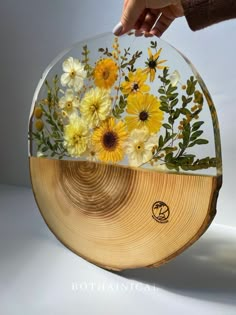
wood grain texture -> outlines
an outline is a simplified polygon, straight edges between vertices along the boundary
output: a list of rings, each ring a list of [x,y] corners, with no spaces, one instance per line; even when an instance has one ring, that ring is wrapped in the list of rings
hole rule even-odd
[[[221,177],[165,173],[115,166],[83,161],[64,161],[30,157],[30,168],[32,185],[36,201],[44,219],[51,230],[61,242],[77,254],[94,263],[107,269],[120,270],[130,268],[159,266],[180,253],[199,238],[209,225],[215,215],[217,195],[221,185]],[[153,205],[158,201],[164,202],[169,208],[169,216],[166,223],[159,223],[153,216]]]

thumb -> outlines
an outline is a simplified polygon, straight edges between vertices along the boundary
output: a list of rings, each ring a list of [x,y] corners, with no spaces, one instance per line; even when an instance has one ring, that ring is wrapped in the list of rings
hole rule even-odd
[[[123,9],[122,15],[121,18],[121,22],[117,24],[113,30],[113,33],[118,36],[126,33],[132,29],[142,13],[144,11],[145,7],[145,1],[139,0],[127,0]]]

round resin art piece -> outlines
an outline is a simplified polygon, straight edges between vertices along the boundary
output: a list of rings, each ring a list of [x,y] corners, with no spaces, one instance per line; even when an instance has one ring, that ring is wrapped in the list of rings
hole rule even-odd
[[[39,83],[34,96],[29,121],[29,160],[32,185],[36,201],[46,224],[59,240],[77,254],[91,262],[108,269],[119,270],[130,268],[158,266],[176,256],[193,243],[203,234],[214,218],[218,193],[222,183],[222,165],[219,129],[216,111],[206,86],[195,69],[185,56],[162,40],[154,38],[137,38],[131,34],[118,39],[111,34],[107,34],[78,43],[55,59],[45,71]]]

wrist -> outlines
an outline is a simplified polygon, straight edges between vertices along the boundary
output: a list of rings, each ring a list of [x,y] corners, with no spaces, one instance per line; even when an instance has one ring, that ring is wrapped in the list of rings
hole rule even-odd
[[[194,31],[204,27],[206,26],[204,25],[199,26],[199,21],[208,21],[209,17],[208,16],[209,0],[191,0],[193,1],[187,0],[181,0],[182,5],[185,17],[186,17],[189,27]]]

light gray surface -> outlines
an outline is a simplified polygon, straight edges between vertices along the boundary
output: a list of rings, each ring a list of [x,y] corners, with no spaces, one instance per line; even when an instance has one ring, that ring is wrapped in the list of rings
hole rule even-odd
[[[175,314],[188,315],[236,315],[236,229],[217,225],[213,225],[201,239],[176,259],[157,269],[143,269],[129,270],[118,273],[113,273],[94,266],[71,252],[60,243],[47,228],[35,204],[31,190],[27,188],[0,186],[0,315],[75,315],[95,315],[106,314],[119,315],[123,314],[150,315],[171,315]]]

